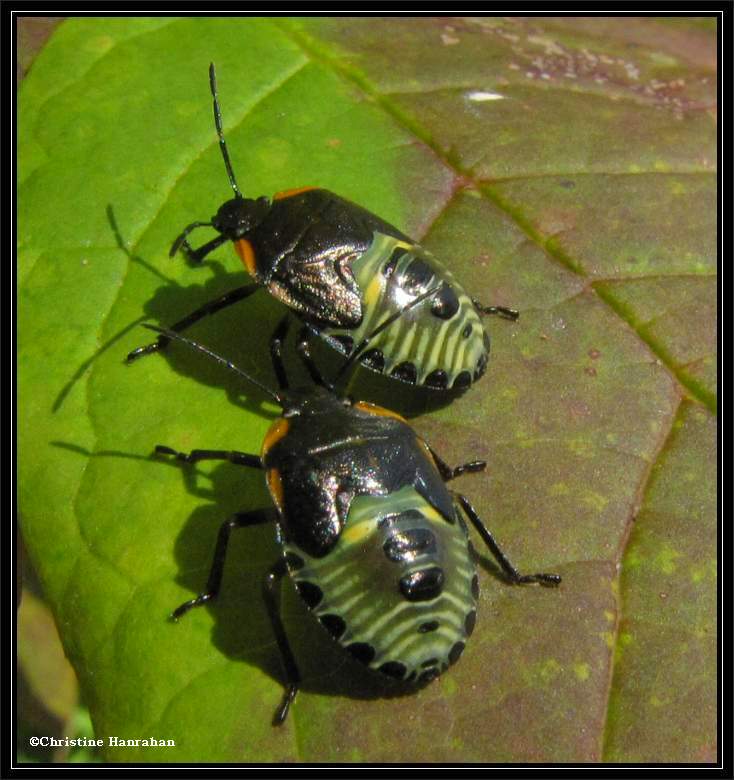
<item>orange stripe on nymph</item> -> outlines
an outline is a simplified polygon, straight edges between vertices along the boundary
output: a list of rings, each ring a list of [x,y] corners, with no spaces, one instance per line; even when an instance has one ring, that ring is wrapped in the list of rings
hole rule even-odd
[[[306,186],[304,187],[296,188],[283,191],[277,193],[273,196],[273,200],[279,200],[288,198],[310,190],[318,189],[317,187],[311,186]]]
[[[279,418],[271,425],[264,438],[261,450],[261,459],[264,460],[269,450],[288,433],[289,425],[289,421],[283,418]],[[284,495],[282,482],[279,470],[276,468],[272,468],[266,471],[266,480],[270,494],[278,510],[282,512]]]
[[[254,250],[250,242],[245,239],[239,239],[234,242],[235,249],[247,270],[252,276],[256,276],[256,263]]]
[[[398,414],[385,408],[379,406],[368,402],[360,401],[352,405],[356,408],[371,414],[388,417],[391,417],[408,424],[404,418]]]
[[[284,495],[280,472],[274,468],[267,471],[266,475],[266,479],[269,490],[278,511],[282,513],[284,503],[283,499]]]
[[[289,421],[281,417],[272,424],[268,430],[264,438],[261,449],[261,459],[264,459],[271,448],[287,434],[289,427]]]

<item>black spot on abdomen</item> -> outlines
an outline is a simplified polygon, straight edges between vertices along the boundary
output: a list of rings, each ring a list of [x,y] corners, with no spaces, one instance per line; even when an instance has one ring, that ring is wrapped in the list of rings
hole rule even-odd
[[[473,632],[475,626],[476,620],[476,612],[477,611],[473,610],[467,614],[465,620],[465,629],[467,637],[471,636]]]
[[[471,385],[472,381],[472,376],[470,372],[465,370],[460,372],[454,381],[453,387],[457,389],[466,389]]]
[[[432,301],[431,310],[432,314],[440,319],[447,320],[452,318],[459,310],[460,306],[458,298],[452,287],[445,284],[433,297]]]
[[[309,608],[313,608],[319,604],[323,597],[323,593],[321,589],[312,583],[305,581],[300,581],[295,583],[299,594]]]
[[[424,569],[405,575],[399,580],[399,588],[401,593],[408,601],[415,602],[419,602],[432,600],[438,597],[442,592],[444,581],[444,574],[441,568],[437,567],[433,567]]]
[[[478,576],[475,574],[472,579],[471,584],[471,589],[472,595],[476,601],[479,596],[479,585]],[[470,554],[474,551],[470,550]]]
[[[482,377],[486,370],[488,361],[488,356],[485,352],[479,359],[476,366],[474,377],[475,381]]]
[[[440,674],[440,669],[433,667],[422,672],[418,678],[418,683],[422,684],[427,683],[437,678]]]
[[[418,633],[427,633],[435,631],[439,628],[439,623],[437,620],[433,620],[421,624],[418,628]]]
[[[420,258],[416,258],[410,262],[403,272],[399,283],[401,287],[410,293],[418,293],[427,288],[428,284],[433,278],[435,274],[433,270],[429,264]]]
[[[396,366],[391,373],[391,376],[410,384],[415,384],[417,379],[417,371],[416,367],[413,363],[406,361]]]
[[[432,530],[425,528],[411,528],[401,531],[396,531],[392,533],[382,547],[388,559],[397,563],[411,562],[421,555],[434,553],[436,549],[436,540]]]
[[[427,376],[425,380],[425,386],[438,389],[446,389],[448,384],[448,377],[446,372],[441,369],[436,369]]]
[[[319,617],[320,622],[335,639],[337,639],[346,631],[346,623],[340,616],[333,614],[327,614]]]
[[[360,359],[364,365],[378,372],[382,372],[384,370],[385,362],[384,354],[380,349],[374,348],[364,353]]]
[[[358,642],[347,645],[346,649],[351,655],[359,661],[365,664],[369,664],[375,657],[375,650],[373,646],[367,643]]]
[[[395,661],[391,661],[383,664],[379,667],[378,671],[386,675],[396,679],[403,679],[407,670],[404,664]]]
[[[451,649],[449,653],[449,663],[452,664],[456,663],[463,652],[465,645],[463,642],[456,642]]]

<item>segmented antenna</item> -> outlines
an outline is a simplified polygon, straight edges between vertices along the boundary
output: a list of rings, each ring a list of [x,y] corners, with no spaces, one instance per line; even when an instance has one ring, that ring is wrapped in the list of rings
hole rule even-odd
[[[147,323],[142,323],[144,327],[163,335],[170,339],[184,343],[190,348],[206,355],[222,365],[236,373],[261,390],[276,402],[279,406],[283,407],[283,399],[280,395],[248,374],[233,363],[199,343],[189,339],[174,331],[169,330]]]
[[[243,199],[243,196],[239,190],[229,156],[228,151],[223,133],[221,114],[218,99],[216,81],[216,76],[214,63],[212,62],[209,69],[210,87],[213,99],[213,106],[214,118],[220,147],[230,184],[237,198]]]

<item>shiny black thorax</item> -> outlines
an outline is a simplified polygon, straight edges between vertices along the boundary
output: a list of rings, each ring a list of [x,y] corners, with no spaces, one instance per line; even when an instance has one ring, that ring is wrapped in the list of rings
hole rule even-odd
[[[453,500],[426,446],[406,422],[378,411],[368,411],[360,404],[353,405],[323,391],[312,391],[306,406],[293,415],[287,410],[285,416],[289,422],[288,431],[265,455],[264,463],[266,470],[277,469],[282,486],[281,524],[284,536],[313,557],[324,557],[334,547],[345,524],[352,500],[359,495],[387,495],[410,485],[451,524],[456,520]]]
[[[263,220],[249,231],[247,237],[255,251],[258,271],[266,282],[273,278],[285,281],[327,256],[337,258],[365,252],[372,242],[375,231],[409,241],[400,231],[362,207],[324,189],[310,189],[288,197],[273,200],[270,209]]]
[[[390,235],[407,242],[412,241],[391,225],[360,206],[324,189],[308,189],[292,195],[274,198],[266,209],[261,198],[257,200],[235,199],[224,205],[215,219],[215,227],[232,240],[245,239],[251,245],[254,255],[257,280],[309,322],[317,326],[357,327],[362,319],[362,294],[352,274],[351,263],[370,248],[375,232]]]

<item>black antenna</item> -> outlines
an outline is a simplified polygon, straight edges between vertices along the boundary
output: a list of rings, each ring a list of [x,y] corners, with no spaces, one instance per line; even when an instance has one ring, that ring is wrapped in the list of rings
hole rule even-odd
[[[221,113],[218,100],[215,67],[212,61],[209,68],[210,87],[213,100],[213,105],[214,117],[219,143],[230,184],[237,198],[244,199],[238,187],[227,149],[222,127]]]
[[[346,371],[359,357],[366,349],[373,338],[388,327],[405,313],[422,302],[426,299],[433,296],[445,286],[444,282],[426,291],[418,296],[398,311],[389,316],[364,338],[340,368],[334,379],[335,384]]]
[[[283,407],[283,400],[282,396],[252,377],[233,363],[204,346],[194,341],[189,339],[174,331],[169,330],[145,323],[142,326],[165,336],[170,339],[179,341],[185,344],[190,348],[206,355],[239,375],[257,387],[275,401],[279,406]]]

